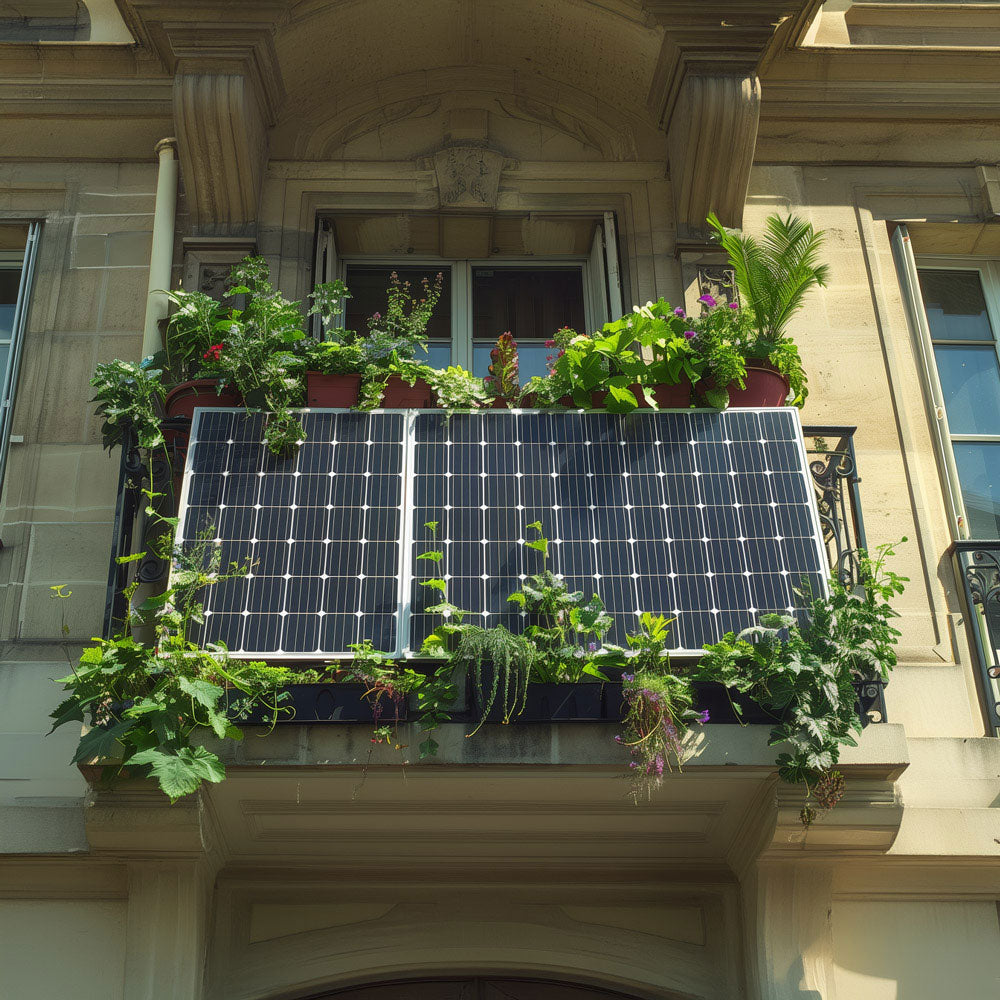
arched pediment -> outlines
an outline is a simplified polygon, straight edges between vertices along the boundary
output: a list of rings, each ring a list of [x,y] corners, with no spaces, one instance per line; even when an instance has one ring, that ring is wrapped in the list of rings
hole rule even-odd
[[[445,143],[455,140],[487,143],[511,157],[526,159],[595,159],[621,161],[642,158],[644,149],[657,148],[663,137],[645,115],[623,115],[589,100],[587,94],[543,77],[524,82],[501,67],[464,66],[385,80],[377,89],[366,88],[339,96],[335,113],[287,120],[273,132],[272,156],[314,160],[349,158],[405,159],[431,154]],[[469,135],[466,129],[456,136],[455,119],[466,121],[478,117],[480,122]],[[394,94],[406,95],[394,100],[386,98]]]

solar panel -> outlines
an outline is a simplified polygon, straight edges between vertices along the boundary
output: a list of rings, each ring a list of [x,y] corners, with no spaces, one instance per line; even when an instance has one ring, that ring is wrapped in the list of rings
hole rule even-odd
[[[522,630],[526,617],[506,597],[541,566],[539,553],[523,546],[529,523],[541,521],[550,543],[549,567],[573,590],[599,594],[616,623],[606,640],[622,645],[644,610],[673,617],[672,650],[695,655],[705,643],[753,624],[759,611],[794,611],[796,589],[805,581],[818,593],[823,592],[827,568],[796,410],[640,411],[624,416],[599,412],[485,412],[465,414],[420,413],[415,419],[409,645],[414,650],[440,619],[425,610],[441,597],[418,582],[443,570],[449,583],[448,600],[472,614],[467,621]],[[440,565],[416,560],[416,554],[438,546],[446,554]],[[423,527],[428,520],[441,522],[436,536]]]
[[[187,458],[178,541],[190,550],[206,535],[219,552],[223,569],[232,563],[250,565],[248,574],[205,588],[205,624],[194,639],[222,643],[238,655],[299,658],[347,653],[349,644],[369,637],[379,649],[392,650],[398,645],[400,605],[400,548],[402,531],[404,414],[316,410],[301,414],[307,440],[286,459],[273,456],[263,442],[263,416],[239,410],[205,409],[195,412]]]
[[[491,410],[478,412],[306,410],[301,415],[308,440],[290,456],[276,459],[263,444],[263,416],[239,410],[196,410],[182,491],[179,542],[190,549],[206,534],[224,564],[248,563],[249,574],[206,589],[206,623],[193,639],[223,643],[240,656],[307,659],[348,654],[348,644],[368,638],[388,653],[416,652],[439,619],[426,610],[442,596],[419,582],[443,573],[448,580],[448,599],[471,614],[467,621],[522,630],[527,620],[506,598],[541,567],[539,553],[524,546],[528,524],[540,520],[551,543],[549,565],[572,589],[599,594],[615,621],[607,640],[622,645],[644,610],[673,617],[672,650],[693,655],[726,632],[752,625],[758,612],[794,610],[802,582],[823,593],[827,568],[797,410],[600,412]],[[416,558],[433,547],[445,552],[441,564]],[[440,522],[433,534],[424,523]]]

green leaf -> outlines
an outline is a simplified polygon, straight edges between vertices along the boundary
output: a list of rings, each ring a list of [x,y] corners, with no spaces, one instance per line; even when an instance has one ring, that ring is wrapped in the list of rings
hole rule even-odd
[[[152,774],[157,780],[162,791],[174,802],[180,798],[197,790],[204,780],[217,783],[225,779],[225,769],[218,757],[203,747],[182,747],[175,753],[165,752],[159,749],[148,749],[134,755],[128,763],[149,766]]]
[[[207,709],[214,710],[223,692],[223,688],[204,680],[199,679],[193,680],[182,676],[178,678],[178,683],[181,690]]]
[[[108,728],[95,727],[83,736],[72,759],[72,763],[77,763],[95,758],[102,758],[115,757],[121,754],[123,747],[121,739],[137,725],[135,720],[130,719]]]
[[[725,387],[719,388],[705,389],[703,393],[706,403],[711,407],[718,409],[725,409],[729,404],[729,392]]]
[[[145,552],[139,552],[126,556],[122,556],[116,557],[116,563],[120,565],[136,562],[144,558],[148,554]]]
[[[419,582],[421,586],[432,588],[437,590],[444,594],[447,592],[447,584],[445,580],[437,578]]]
[[[440,562],[443,558],[443,552],[439,551],[427,551],[429,552],[422,553],[416,556],[416,560],[428,560],[436,562]]]

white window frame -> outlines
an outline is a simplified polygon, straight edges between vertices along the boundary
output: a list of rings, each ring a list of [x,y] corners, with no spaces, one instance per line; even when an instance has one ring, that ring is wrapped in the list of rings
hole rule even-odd
[[[33,221],[28,227],[28,234],[23,252],[0,253],[0,267],[20,268],[20,278],[12,325],[9,354],[5,371],[0,374],[0,489],[3,485],[9,449],[13,412],[34,275],[41,224]]]
[[[614,212],[606,212],[596,229],[593,247],[589,256],[567,255],[538,256],[532,255],[505,256],[482,259],[453,259],[427,255],[387,255],[337,254],[332,225],[328,219],[320,219],[317,228],[315,269],[316,281],[328,282],[339,278],[346,283],[347,267],[352,264],[379,267],[427,267],[431,275],[447,266],[451,269],[451,308],[452,318],[451,363],[471,370],[473,359],[473,327],[472,272],[474,268],[500,269],[505,268],[555,269],[580,268],[582,276],[585,332],[595,330],[622,314],[622,294]],[[322,338],[322,329],[317,316],[312,335]],[[333,323],[334,328],[344,329],[344,311]]]
[[[1000,260],[966,255],[913,255],[904,226],[898,228],[897,235],[904,257],[904,284],[909,285],[906,296],[921,355],[923,373],[931,398],[946,475],[946,493],[952,519],[952,529],[958,539],[970,538],[969,522],[954,450],[955,443],[1000,443],[1000,434],[960,434],[952,431],[948,419],[934,348],[941,343],[959,346],[988,346],[988,341],[957,340],[934,341],[927,318],[917,272],[926,270],[949,271],[976,271],[979,275],[988,317],[994,335],[993,344],[1000,365]],[[907,281],[906,266],[912,263],[912,274]]]

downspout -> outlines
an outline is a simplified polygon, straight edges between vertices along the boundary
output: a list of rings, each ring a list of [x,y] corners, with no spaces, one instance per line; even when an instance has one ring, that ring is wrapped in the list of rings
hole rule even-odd
[[[142,358],[148,357],[162,349],[163,344],[159,322],[167,317],[169,302],[164,292],[170,288],[175,230],[178,177],[178,161],[176,155],[177,139],[172,137],[160,140],[154,147],[159,159],[147,296],[142,345]]]

